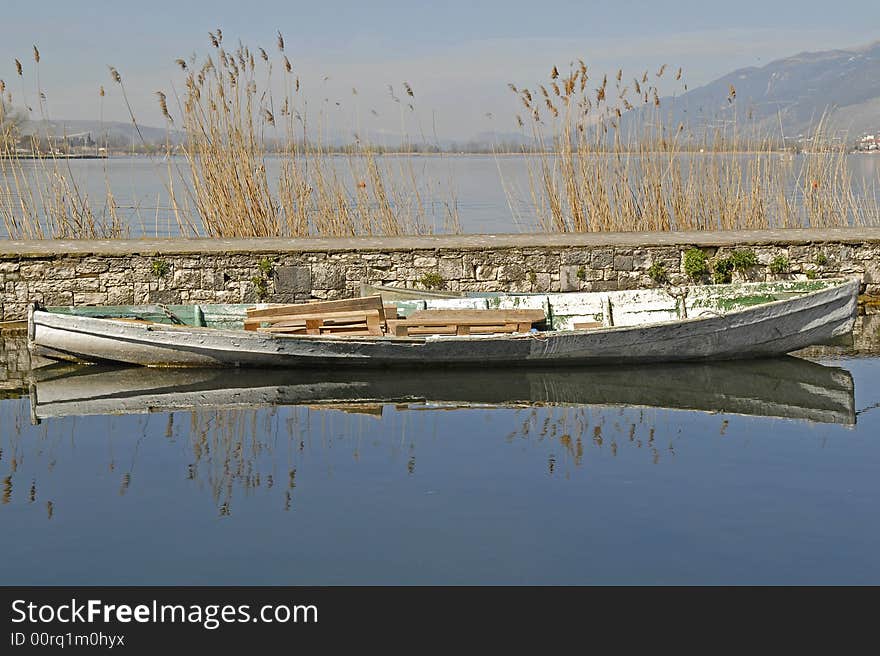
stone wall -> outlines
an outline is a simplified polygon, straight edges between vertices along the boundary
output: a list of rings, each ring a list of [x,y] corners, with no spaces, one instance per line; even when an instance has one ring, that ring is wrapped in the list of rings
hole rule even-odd
[[[764,280],[861,274],[868,293],[880,294],[880,229],[856,230],[797,230],[772,232],[585,235],[476,235],[437,237],[289,240],[176,240],[108,242],[7,242],[0,247],[0,284],[3,290],[0,314],[5,321],[24,318],[28,302],[37,300],[47,305],[103,305],[157,303],[187,303],[296,302],[314,298],[330,299],[358,295],[362,282],[409,287],[435,286],[447,291],[601,291],[656,286],[656,273],[662,268],[671,284],[688,284],[683,255],[691,248],[703,249],[711,263],[740,249],[754,252],[758,265],[734,274],[734,279]],[[777,258],[788,262],[784,273],[773,273],[769,265]]]
[[[0,330],[0,399],[7,398],[16,398],[27,392],[29,374],[32,368],[32,356],[27,346],[27,342],[23,333],[10,335]]]

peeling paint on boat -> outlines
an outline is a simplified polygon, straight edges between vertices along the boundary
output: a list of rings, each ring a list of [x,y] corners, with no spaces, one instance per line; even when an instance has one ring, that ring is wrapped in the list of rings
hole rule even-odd
[[[781,354],[838,337],[851,331],[855,318],[860,280],[839,280],[795,281],[608,292],[537,295],[500,295],[489,298],[430,299],[397,303],[408,315],[417,302],[428,308],[481,307],[482,302],[496,308],[544,308],[548,330],[536,333],[480,336],[443,336],[430,338],[294,336],[245,333],[241,329],[248,305],[154,306],[150,308],[74,308],[32,312],[31,342],[59,359],[111,360],[155,366],[186,366],[259,365],[300,366],[353,365],[357,366],[574,363],[641,362],[758,357]],[[106,319],[116,311],[125,317],[145,313],[156,317],[157,324]],[[173,326],[169,313],[207,326]],[[575,323],[601,321],[605,328],[573,331]],[[762,297],[770,302],[755,304]]]

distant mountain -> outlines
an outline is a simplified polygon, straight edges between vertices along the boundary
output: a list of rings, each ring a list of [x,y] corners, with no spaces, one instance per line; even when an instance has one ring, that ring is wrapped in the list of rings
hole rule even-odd
[[[140,135],[132,123],[107,121],[103,122],[91,120],[66,120],[40,121],[28,121],[22,129],[25,134],[51,135],[56,137],[65,136],[69,137],[89,134],[94,142],[102,143],[107,139],[112,145],[141,144],[141,135],[148,144],[165,143],[166,135],[170,137],[173,144],[182,141],[182,133],[177,130],[168,131],[164,128],[159,128],[139,125]]]
[[[675,98],[664,98],[661,104],[675,124],[682,122],[697,135],[707,128],[736,118],[738,129],[752,127],[759,133],[778,137],[781,129],[787,139],[809,133],[827,113],[828,128],[838,133],[846,132],[852,139],[862,133],[880,129],[880,41],[864,47],[816,52],[805,52],[769,63],[765,66],[739,69]],[[735,90],[734,102],[728,101],[731,84]]]

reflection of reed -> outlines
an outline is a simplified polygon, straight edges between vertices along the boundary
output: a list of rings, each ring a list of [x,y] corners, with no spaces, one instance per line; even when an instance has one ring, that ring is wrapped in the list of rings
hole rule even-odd
[[[621,448],[647,449],[653,464],[659,464],[664,454],[668,457],[674,457],[676,435],[672,437],[667,445],[661,447],[656,440],[657,429],[653,412],[642,409],[638,410],[621,408],[599,408],[587,407],[539,407],[517,411],[519,428],[508,434],[506,440],[509,444],[517,440],[532,440],[538,443],[546,443],[552,448],[547,461],[548,474],[556,474],[563,464],[578,468],[584,464],[586,449],[591,444],[596,450],[606,450],[615,458],[621,452]],[[723,436],[729,421],[725,419],[720,422],[719,434]],[[634,414],[635,422],[628,421]]]
[[[296,510],[298,497],[318,475],[332,479],[348,459],[355,465],[374,466],[378,458],[389,475],[417,476],[427,469],[416,465],[424,456],[418,445],[445,447],[444,440],[450,440],[450,448],[458,449],[461,443],[451,439],[463,431],[475,439],[490,438],[497,426],[509,426],[501,445],[526,446],[539,471],[568,478],[594,458],[629,455],[658,464],[676,455],[676,443],[685,426],[663,410],[613,406],[568,406],[540,405],[512,408],[426,409],[425,403],[415,404],[423,411],[411,412],[406,404],[384,405],[379,416],[306,406],[285,406],[266,408],[215,408],[176,413],[130,416],[119,426],[117,417],[106,418],[106,426],[79,433],[76,419],[49,421],[34,427],[24,420],[25,400],[0,403],[0,419],[5,427],[0,442],[0,474],[3,478],[0,506],[16,502],[45,510],[48,520],[56,513],[56,500],[40,495],[40,485],[59,461],[63,486],[95,473],[90,469],[71,471],[64,449],[105,434],[107,448],[97,445],[105,461],[96,463],[98,471],[113,478],[108,491],[115,496],[135,495],[156,470],[136,473],[140,449],[179,449],[183,470],[164,476],[179,476],[208,493],[219,517],[228,516],[247,505],[248,496],[276,499],[272,506],[283,511]],[[728,429],[728,418],[708,416],[707,421],[718,424],[711,432],[723,437]],[[485,437],[481,423],[492,427]],[[498,447],[491,443],[482,450]]]
[[[220,409],[190,413],[189,442],[193,461],[188,465],[186,477],[209,490],[221,516],[232,514],[234,490],[239,489],[246,495],[275,488],[277,481],[284,481],[284,510],[290,510],[294,502],[294,491],[297,485],[297,469],[309,450],[317,446],[323,449],[333,449],[344,443],[351,449],[353,460],[358,461],[362,434],[361,417],[354,417],[337,412],[307,407],[297,407],[281,413],[278,408],[262,409]]]
[[[188,467],[188,478],[196,482],[204,481],[209,489],[221,515],[229,515],[233,488],[236,484],[247,492],[263,486],[264,478],[257,469],[257,461],[263,453],[272,454],[272,444],[269,438],[275,434],[273,422],[278,413],[273,409],[263,413],[252,410],[229,409],[204,412],[193,412],[190,416],[189,438],[193,461]],[[257,422],[261,413],[263,415],[261,425]],[[270,475],[265,481],[273,480]]]

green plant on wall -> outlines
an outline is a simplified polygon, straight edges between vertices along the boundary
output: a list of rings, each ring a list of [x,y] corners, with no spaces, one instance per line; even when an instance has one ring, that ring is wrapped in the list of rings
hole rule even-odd
[[[706,253],[700,249],[696,248],[691,248],[684,253],[684,269],[687,276],[696,282],[708,273],[708,259]]]
[[[443,286],[445,281],[441,274],[437,272],[427,272],[417,281],[426,289],[441,289]]]
[[[649,277],[657,284],[664,284],[669,280],[665,265],[658,261],[654,261],[647,271]]]
[[[585,281],[587,277],[587,273],[585,268],[584,266],[580,266],[577,270],[576,272],[576,276],[579,281]]]
[[[783,255],[776,255],[770,262],[768,266],[770,272],[774,274],[783,274],[788,273],[790,264],[788,258]]]
[[[158,278],[165,278],[170,272],[170,265],[165,259],[153,259],[151,262],[151,271],[154,276]]]
[[[535,271],[531,270],[528,273],[528,277],[529,283],[534,287],[537,283],[537,275]]]
[[[756,254],[751,250],[736,250],[729,256],[734,270],[741,272],[745,271],[753,267],[757,266],[758,262]]]
[[[716,284],[726,284],[731,282],[732,278],[732,274],[735,267],[735,264],[732,257],[726,257],[716,261],[713,266],[713,282]]]
[[[274,269],[274,265],[272,261],[268,258],[262,258],[258,264],[258,270],[260,275],[268,280],[272,276]]]
[[[250,279],[254,287],[254,292],[258,300],[266,300],[269,296],[269,282],[274,271],[274,263],[268,258],[263,258],[257,263],[258,274]]]
[[[819,266],[825,266],[828,262],[828,258],[823,252],[819,252],[815,258],[815,264]]]
[[[251,280],[254,287],[254,293],[258,300],[262,301],[268,298],[269,294],[267,279],[262,276],[253,276]]]

